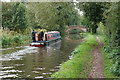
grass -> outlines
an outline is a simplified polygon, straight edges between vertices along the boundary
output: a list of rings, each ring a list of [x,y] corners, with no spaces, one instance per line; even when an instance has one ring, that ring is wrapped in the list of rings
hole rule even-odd
[[[91,50],[95,48],[92,46],[97,45],[98,45],[97,40],[93,35],[87,35],[87,37],[86,37],[84,42],[75,49],[72,54],[73,54],[73,58],[71,60],[67,60],[69,61],[63,63],[59,71],[51,75],[51,78],[87,78],[87,74],[89,69],[92,64],[91,64],[93,60],[93,57],[91,53]]]

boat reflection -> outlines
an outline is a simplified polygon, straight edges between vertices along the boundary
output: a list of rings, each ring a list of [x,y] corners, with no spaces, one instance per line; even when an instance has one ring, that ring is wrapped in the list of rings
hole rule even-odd
[[[38,48],[38,52],[42,55],[48,54],[47,55],[49,56],[55,53],[55,51],[60,50],[61,46],[61,40],[60,40],[58,41],[57,41],[53,43],[50,44],[50,45],[43,47]]]

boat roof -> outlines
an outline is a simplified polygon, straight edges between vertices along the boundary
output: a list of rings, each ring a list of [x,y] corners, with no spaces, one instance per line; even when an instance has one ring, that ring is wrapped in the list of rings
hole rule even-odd
[[[52,31],[48,32],[45,32],[45,34],[50,33],[61,33],[58,31]]]

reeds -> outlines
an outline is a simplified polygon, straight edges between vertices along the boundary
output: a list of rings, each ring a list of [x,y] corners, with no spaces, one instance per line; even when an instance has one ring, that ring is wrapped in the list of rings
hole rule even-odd
[[[2,36],[1,40],[2,44],[2,47],[14,46],[26,43],[30,42],[30,38],[31,40],[30,35],[30,34],[25,35],[18,33],[14,31],[10,31],[10,30],[5,29],[3,30],[2,31]]]

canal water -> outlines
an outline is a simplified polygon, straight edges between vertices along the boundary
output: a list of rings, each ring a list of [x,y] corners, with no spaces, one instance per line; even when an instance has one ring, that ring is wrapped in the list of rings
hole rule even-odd
[[[4,48],[0,49],[0,50],[2,53],[2,55],[0,57],[0,61],[2,61],[2,66],[0,66],[0,78],[49,78],[51,74],[52,74],[57,71],[58,71],[63,62],[67,61],[71,55],[71,52],[80,44],[79,40],[78,42],[74,41],[71,41],[63,39],[62,41],[60,40],[48,46],[44,47],[37,47],[23,46],[8,48]]]

